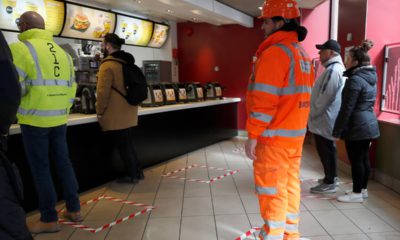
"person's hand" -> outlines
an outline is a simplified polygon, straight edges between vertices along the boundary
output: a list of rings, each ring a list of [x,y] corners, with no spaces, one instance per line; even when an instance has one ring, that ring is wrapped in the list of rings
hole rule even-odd
[[[256,156],[255,149],[257,144],[257,140],[255,139],[248,139],[245,145],[245,148],[246,156],[252,160],[256,160]]]

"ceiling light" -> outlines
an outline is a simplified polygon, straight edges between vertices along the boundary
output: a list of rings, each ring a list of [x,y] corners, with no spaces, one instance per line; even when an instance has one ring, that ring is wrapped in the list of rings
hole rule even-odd
[[[172,13],[175,12],[169,9],[167,11],[168,13]]]
[[[261,5],[260,7],[258,7],[259,10],[263,10],[262,9]]]
[[[193,21],[197,21],[197,18],[193,17],[192,19]]]

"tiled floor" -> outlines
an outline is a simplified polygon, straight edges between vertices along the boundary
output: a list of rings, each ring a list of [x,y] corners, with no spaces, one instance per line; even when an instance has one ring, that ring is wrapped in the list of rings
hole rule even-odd
[[[149,213],[144,214],[95,234],[68,226],[63,226],[63,230],[56,234],[47,234],[37,235],[34,239],[79,240],[176,240],[232,240],[254,227],[260,226],[263,222],[259,214],[258,201],[253,192],[252,163],[241,153],[234,150],[243,147],[244,139],[236,138],[231,140],[222,142],[174,159],[168,162],[145,171],[146,179],[138,185],[118,184],[113,182],[81,195],[81,201],[86,201],[102,195],[110,196],[122,199],[156,206],[158,208]],[[324,200],[309,198],[302,198],[300,227],[302,235],[313,240],[349,239],[400,240],[400,196],[372,180],[369,187],[369,199],[362,204],[347,204],[339,203],[335,200]],[[143,208],[102,200],[82,207],[86,219],[82,224],[96,228],[141,210]],[[162,177],[162,174],[188,166],[194,164],[230,169],[239,169],[238,173],[224,178],[211,184],[192,182]],[[321,165],[312,146],[305,144],[301,172],[302,177],[315,179],[322,176]],[[225,172],[203,168],[194,168],[177,174],[183,177],[202,179],[208,179],[224,174]],[[316,183],[307,181],[302,184],[303,193],[308,193],[309,187]],[[352,187],[348,184],[342,184],[337,195]],[[341,180],[345,182],[351,181],[348,175],[340,174]],[[29,221],[35,221],[39,214],[34,214],[29,217]]]

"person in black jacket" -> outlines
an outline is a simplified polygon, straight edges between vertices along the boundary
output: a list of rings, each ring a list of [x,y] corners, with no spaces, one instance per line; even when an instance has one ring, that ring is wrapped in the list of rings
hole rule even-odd
[[[2,76],[0,79],[0,210],[0,240],[29,240],[33,239],[27,228],[25,220],[25,213],[20,204],[22,197],[22,188],[19,176],[14,164],[6,158],[5,153],[7,146],[7,136],[10,125],[15,121],[16,115],[21,97],[21,92],[17,73],[13,64],[11,54],[7,44],[1,31],[0,32],[0,76]]]
[[[344,75],[348,77],[342,93],[342,100],[340,112],[336,120],[333,132],[333,137],[344,139],[352,170],[353,187],[353,191],[337,198],[339,202],[361,202],[368,197],[367,187],[370,171],[370,166],[368,157],[370,145],[372,140],[378,138],[380,134],[377,119],[374,112],[374,108],[377,92],[377,76],[375,68],[371,66],[370,59],[368,52],[373,46],[373,41],[365,40],[362,45],[351,49],[349,56],[346,62],[346,70]]]

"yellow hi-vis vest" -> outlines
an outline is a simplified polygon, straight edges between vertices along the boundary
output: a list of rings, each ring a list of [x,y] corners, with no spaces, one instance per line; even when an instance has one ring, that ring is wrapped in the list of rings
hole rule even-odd
[[[66,53],[63,49],[54,42],[52,34],[46,30],[36,29],[31,29],[18,35],[20,42],[9,45],[11,50],[16,68],[18,73],[22,91],[22,99],[17,115],[18,123],[38,127],[53,127],[63,125],[67,123],[67,117],[75,96],[76,90],[76,86],[74,72],[74,68],[71,56]]]

